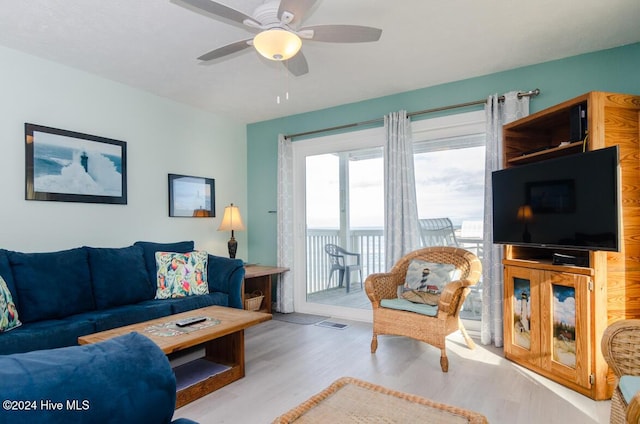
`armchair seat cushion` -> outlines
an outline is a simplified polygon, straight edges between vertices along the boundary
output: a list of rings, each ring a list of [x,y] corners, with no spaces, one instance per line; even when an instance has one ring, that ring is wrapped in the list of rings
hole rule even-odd
[[[633,376],[625,375],[620,378],[619,383],[619,387],[622,394],[626,403],[629,404],[636,393],[640,392],[640,376]]]
[[[433,317],[437,316],[438,311],[438,307],[434,305],[423,304],[419,303],[415,303],[405,299],[398,298],[394,299],[385,299],[381,300],[381,306],[387,308],[399,310],[412,312]]]

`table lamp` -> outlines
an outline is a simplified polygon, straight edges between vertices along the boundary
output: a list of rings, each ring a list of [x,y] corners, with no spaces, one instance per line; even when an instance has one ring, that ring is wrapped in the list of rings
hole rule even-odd
[[[528,230],[528,223],[532,218],[533,214],[532,209],[530,205],[523,205],[519,207],[517,214],[518,220],[522,221],[524,222],[523,241],[529,243],[527,242],[531,242],[531,235]]]
[[[237,242],[234,237],[234,231],[237,230],[241,231],[245,230],[239,210],[239,208],[231,203],[230,206],[225,207],[223,218],[218,230],[219,231],[231,231],[231,238],[228,243],[229,258],[235,258],[237,247]]]

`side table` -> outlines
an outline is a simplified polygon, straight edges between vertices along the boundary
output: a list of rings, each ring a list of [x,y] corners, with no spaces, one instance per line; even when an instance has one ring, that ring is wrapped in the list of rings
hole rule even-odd
[[[261,291],[264,295],[263,303],[259,311],[262,312],[272,313],[272,276],[283,273],[289,270],[289,268],[283,267],[266,266],[258,265],[245,265],[245,271],[243,295],[243,305],[245,293],[252,293],[255,291]]]

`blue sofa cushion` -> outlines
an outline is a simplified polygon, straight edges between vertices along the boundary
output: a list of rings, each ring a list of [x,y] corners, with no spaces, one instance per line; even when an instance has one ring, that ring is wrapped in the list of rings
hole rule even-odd
[[[0,351],[3,355],[15,353],[77,345],[77,341],[78,337],[94,333],[97,331],[96,327],[94,322],[79,316],[75,316],[60,320],[47,320],[36,322],[23,324],[20,328],[4,333],[0,335]]]
[[[147,273],[144,257],[144,249],[138,245],[121,248],[88,248],[91,277],[95,302],[97,309],[106,309],[114,306],[127,305],[150,299],[149,294],[153,289]]]
[[[21,322],[26,323],[49,319],[61,318],[90,310],[95,309],[91,284],[91,280],[87,250],[82,247],[63,251],[43,253],[31,253],[9,252],[9,261],[12,268],[14,281],[18,296],[18,305]]]
[[[156,302],[161,302],[170,305],[172,314],[180,313],[209,306],[228,306],[228,297],[225,293],[216,292],[207,295],[191,296],[180,298],[156,300]]]
[[[6,283],[8,288],[12,295],[16,308],[19,308],[18,298],[13,276],[11,268],[8,257],[8,251],[0,248],[0,276],[2,276]]]
[[[3,418],[12,423],[115,423],[169,423],[174,413],[176,394],[176,381],[167,357],[158,346],[146,337],[137,333],[132,333],[99,343],[13,355],[0,356],[0,380],[11,384],[3,384],[2,399],[34,401],[38,403],[38,411],[3,411]],[[48,411],[40,407],[41,399],[63,404],[62,410]],[[70,401],[78,410],[68,407]]]
[[[167,316],[172,314],[171,306],[167,304],[156,303],[152,300],[148,300],[137,304],[120,306],[101,311],[97,311],[85,314],[89,319],[95,321],[96,331],[103,331],[132,324],[142,322]]]
[[[194,241],[184,241],[172,243],[159,243],[143,241],[137,241],[133,245],[142,247],[144,251],[144,258],[147,271],[152,287],[150,291],[150,296],[147,298],[154,298],[157,285],[157,274],[155,253],[159,251],[169,252],[186,253],[194,250]]]
[[[228,307],[243,309],[241,293],[245,271],[242,260],[238,259],[233,259],[212,255],[208,255],[208,269],[207,276],[209,289],[209,293],[220,292],[228,294]]]

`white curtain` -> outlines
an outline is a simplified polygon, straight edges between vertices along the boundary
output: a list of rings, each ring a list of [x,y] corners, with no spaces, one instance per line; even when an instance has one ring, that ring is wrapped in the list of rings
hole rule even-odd
[[[407,116],[406,111],[398,111],[385,116],[384,121],[386,140],[385,139],[384,162],[385,224],[385,261],[386,269],[390,270],[397,260],[418,247],[419,243],[419,230],[415,184],[412,137],[410,120]]]
[[[491,181],[491,172],[502,168],[502,125],[529,115],[529,96],[518,97],[518,92],[509,92],[504,95],[504,102],[500,102],[497,95],[493,95],[488,98],[485,108],[486,116],[486,145],[485,176],[484,235],[482,312],[481,335],[481,343],[487,345],[492,343],[497,347],[503,346],[503,303],[502,246],[493,244],[492,224],[493,218],[492,204],[493,200]]]
[[[292,143],[280,134],[278,140],[278,158],[277,217],[277,265],[283,267],[287,267],[291,270],[280,275],[277,291],[276,311],[283,313],[294,312],[294,292],[293,283],[295,270],[293,266],[294,239],[293,234],[293,154]]]

